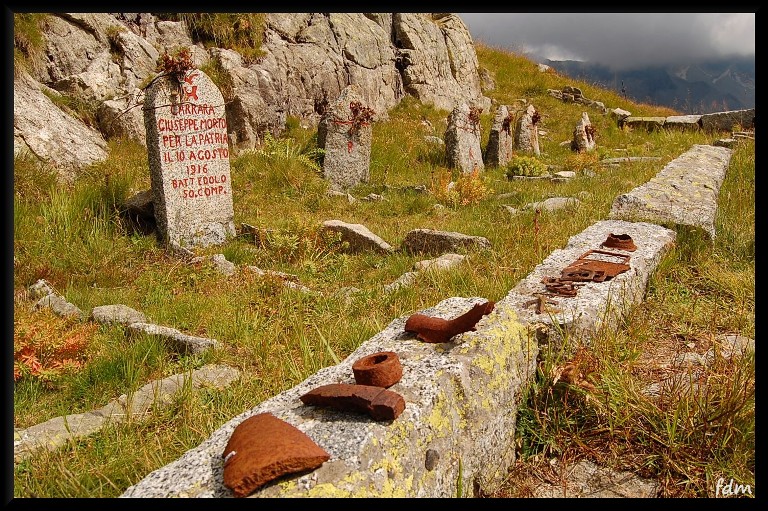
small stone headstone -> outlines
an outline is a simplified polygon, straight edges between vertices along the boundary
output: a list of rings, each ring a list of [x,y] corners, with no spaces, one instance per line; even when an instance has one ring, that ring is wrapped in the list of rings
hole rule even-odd
[[[489,136],[488,143],[486,149],[486,165],[494,167],[506,167],[513,155],[513,119],[507,106],[501,104],[496,112]]]
[[[173,74],[160,78],[147,90],[144,106],[144,115],[149,162],[156,220],[161,240],[173,246],[205,246],[223,243],[230,236],[235,235],[229,156],[229,145],[224,100],[218,88],[205,73],[196,68],[186,72],[180,82]]]
[[[325,179],[329,181],[331,188],[339,190],[350,188],[362,182],[368,182],[370,174],[370,160],[372,129],[372,123],[375,112],[364,103],[362,90],[359,86],[352,84],[344,88],[336,102],[331,104],[321,120],[318,130],[318,145],[325,150],[323,161],[323,171]]]
[[[590,152],[594,150],[596,146],[594,138],[594,129],[592,126],[587,113],[583,112],[581,119],[574,129],[571,145],[572,150],[580,153],[585,152]]]
[[[515,147],[521,151],[531,153],[535,155],[540,155],[540,151],[538,139],[538,130],[537,125],[541,116],[533,105],[528,105],[523,114],[518,120],[515,133]]]
[[[479,120],[480,110],[476,107],[471,108],[465,103],[461,103],[455,107],[448,118],[446,131],[444,137],[446,148],[446,159],[449,167],[458,168],[464,173],[472,173],[476,167],[480,171],[484,170],[480,141],[481,135]]]

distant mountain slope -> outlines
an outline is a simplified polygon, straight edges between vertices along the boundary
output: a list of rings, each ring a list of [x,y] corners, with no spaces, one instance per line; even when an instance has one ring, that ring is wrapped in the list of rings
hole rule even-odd
[[[717,111],[755,108],[755,62],[753,58],[733,58],[695,64],[614,71],[601,64],[577,61],[561,61],[545,60],[546,64],[562,74],[621,92],[623,87],[627,97],[639,102],[668,106],[684,113],[707,113]]]

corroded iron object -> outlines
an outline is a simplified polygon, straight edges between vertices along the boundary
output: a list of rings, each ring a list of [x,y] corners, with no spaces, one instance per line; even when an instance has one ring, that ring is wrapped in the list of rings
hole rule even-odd
[[[236,497],[245,497],[263,485],[284,475],[315,469],[330,459],[330,455],[299,429],[269,413],[261,413],[246,419],[235,428],[223,452],[224,464],[223,482],[225,486],[231,489]]]
[[[410,316],[407,320],[404,328],[406,332],[412,332],[417,334],[417,338],[428,343],[440,343],[449,342],[452,337],[461,333],[469,331],[474,331],[476,323],[485,315],[489,314],[494,310],[495,302],[489,301],[483,304],[476,304],[466,313],[452,320],[447,320],[440,318],[432,317],[417,313]]]
[[[375,420],[394,420],[401,414],[405,407],[405,402],[402,396],[394,392],[374,385],[341,384],[329,384],[318,387],[300,397],[303,404],[330,408],[342,411],[349,411],[367,413]]]
[[[607,238],[602,244],[603,247],[618,249],[631,252],[635,251],[637,248],[632,239],[628,234],[616,234],[610,233]]]
[[[369,355],[358,360],[353,364],[352,368],[356,383],[362,385],[367,385],[387,388],[398,382],[402,376],[402,366],[398,356],[395,352],[389,351],[383,351]]]

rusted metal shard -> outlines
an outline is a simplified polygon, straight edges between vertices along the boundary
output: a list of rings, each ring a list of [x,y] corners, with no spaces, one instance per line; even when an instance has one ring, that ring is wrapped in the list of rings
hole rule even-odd
[[[628,234],[618,234],[609,233],[608,237],[602,244],[602,246],[610,248],[618,249],[631,252],[636,250],[637,248],[632,239]]]
[[[387,388],[398,382],[402,376],[402,366],[398,356],[395,352],[389,351],[383,351],[369,355],[358,360],[353,364],[352,368],[356,383],[362,385],[367,385]]]
[[[244,497],[267,483],[285,475],[315,469],[330,459],[330,455],[299,429],[269,413],[261,413],[244,420],[234,430],[222,454],[224,461],[223,481],[225,486],[231,489],[236,497]]]
[[[619,274],[629,270],[630,266],[628,262],[631,256],[618,253],[600,250],[589,250],[583,254],[573,263],[564,269],[562,273],[585,272],[592,272],[596,275],[603,273],[600,277],[607,281]],[[613,262],[598,258],[599,255],[618,258],[621,262]]]
[[[329,384],[318,387],[300,397],[303,404],[335,409],[335,410],[367,413],[375,420],[394,420],[401,414],[405,407],[405,402],[402,396],[392,391],[387,390],[381,387],[355,384],[340,384]]]
[[[474,331],[477,323],[483,316],[488,314],[494,310],[495,302],[489,301],[483,304],[476,304],[466,313],[452,320],[447,320],[417,313],[410,316],[407,320],[404,328],[406,332],[416,333],[418,339],[428,343],[441,343],[448,342],[454,336],[467,331]]]

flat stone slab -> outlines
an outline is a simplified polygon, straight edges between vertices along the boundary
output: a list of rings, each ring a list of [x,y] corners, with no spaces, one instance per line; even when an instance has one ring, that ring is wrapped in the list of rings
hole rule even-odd
[[[651,180],[616,198],[610,211],[609,218],[653,222],[662,224],[685,225],[703,229],[711,238],[715,237],[715,220],[719,190],[724,179],[732,153],[730,149],[706,145],[694,145],[691,149],[669,163]]]
[[[620,121],[622,126],[633,128],[641,128],[650,131],[663,127],[666,120],[666,117],[647,117],[629,116]]]
[[[710,131],[720,130],[721,131],[732,131],[737,125],[744,129],[749,129],[754,127],[755,108],[749,109],[728,111],[705,114],[701,115],[701,125],[703,129]]]
[[[394,251],[391,245],[375,234],[362,224],[347,223],[340,220],[327,220],[322,223],[323,228],[340,233],[343,241],[349,243],[349,251],[354,252],[371,251],[384,254],[388,254]]]
[[[138,332],[150,335],[161,337],[169,348],[180,353],[187,353],[196,354],[201,353],[209,349],[215,348],[220,344],[216,340],[184,334],[178,330],[168,327],[147,323],[138,322],[128,325],[128,332]]]
[[[490,249],[491,245],[489,239],[479,236],[472,236],[456,232],[432,230],[433,229],[416,229],[407,233],[402,243],[402,249],[410,253],[419,253],[442,254],[448,252],[456,252],[462,249],[467,250]]]
[[[407,287],[414,283],[419,275],[419,271],[411,271],[403,274],[397,279],[391,283],[384,286],[384,293],[390,293],[394,292],[403,287]]]
[[[565,467],[555,466],[555,471],[562,471],[563,482],[559,484],[552,484],[544,482],[534,490],[535,498],[656,498],[659,488],[659,482],[642,478],[630,472],[616,471],[609,468],[599,466],[588,460],[583,460]]]
[[[34,307],[38,309],[41,308],[49,308],[56,314],[63,317],[83,317],[83,312],[78,307],[71,303],[61,296],[55,293],[51,293],[41,298],[35,303]]]
[[[142,322],[146,322],[146,316],[142,313],[125,305],[118,304],[106,305],[94,307],[91,312],[91,318],[98,323],[107,324],[117,324],[128,325],[132,323]]]
[[[14,435],[14,462],[18,463],[27,458],[40,449],[54,450],[64,445],[71,440],[88,436],[100,430],[110,421],[123,421],[128,416],[145,414],[153,407],[164,406],[171,402],[174,394],[184,387],[186,380],[191,377],[191,384],[194,389],[203,387],[220,389],[226,387],[238,378],[240,374],[239,370],[227,366],[210,364],[188,373],[182,373],[148,383],[129,396],[124,394],[110,402],[102,408],[88,412],[57,417],[25,429],[15,430]]]
[[[570,339],[587,338],[606,321],[613,321],[623,313],[627,307],[641,302],[650,276],[663,256],[676,239],[675,231],[650,223],[635,223],[617,220],[604,220],[596,223],[569,239],[565,248],[554,251],[525,278],[508,293],[504,300],[509,303],[518,311],[521,321],[542,325],[551,340],[560,340],[563,332],[567,331]],[[635,252],[623,252],[613,248],[607,251],[630,255],[630,269],[607,281],[587,283],[579,288],[575,297],[549,296],[556,304],[547,306],[543,313],[537,314],[534,305],[525,305],[539,294],[548,292],[541,280],[546,277],[559,277],[563,269],[589,250],[607,250],[600,245],[612,234],[629,234],[637,247]]]
[[[549,212],[553,212],[564,208],[577,206],[582,202],[575,198],[565,197],[552,197],[542,201],[526,204],[522,209],[527,211],[530,210],[537,210]]]
[[[464,261],[467,257],[465,255],[450,253],[446,253],[437,258],[415,262],[414,267],[415,270],[424,270],[428,269],[435,270],[439,270],[448,269],[457,265]]]
[[[681,116],[667,116],[664,123],[664,128],[677,128],[685,130],[691,130],[695,131],[701,129],[701,115],[685,115]]]
[[[536,346],[509,306],[498,306],[479,321],[474,332],[465,332],[454,337],[453,342],[437,344],[422,343],[403,330],[408,315],[394,320],[382,331],[364,343],[340,364],[322,369],[298,385],[229,420],[206,440],[171,463],[154,471],[124,492],[120,497],[229,497],[233,494],[223,483],[223,453],[232,433],[241,422],[255,414],[268,412],[298,428],[332,457],[311,473],[288,477],[260,488],[250,497],[456,497],[458,479],[469,494],[475,480],[484,488],[491,488],[505,479],[507,469],[514,460],[514,432],[517,404],[522,383],[535,374]],[[315,388],[332,383],[355,383],[352,366],[360,358],[382,351],[392,351],[398,354],[403,370],[402,379],[388,389],[404,397],[406,407],[394,421],[378,421],[359,413],[323,409],[302,404],[300,397]],[[419,313],[451,320],[487,299],[478,297],[463,298],[453,297]]]

